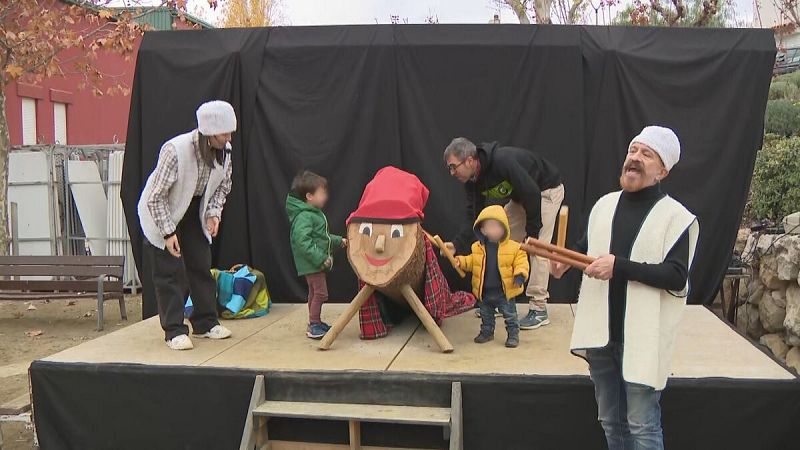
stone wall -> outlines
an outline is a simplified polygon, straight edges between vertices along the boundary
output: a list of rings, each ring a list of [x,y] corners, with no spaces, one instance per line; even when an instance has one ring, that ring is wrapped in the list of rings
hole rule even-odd
[[[749,235],[743,231],[740,235],[737,245],[745,261],[750,261],[753,268],[753,275],[749,281],[741,283],[739,294],[739,307],[737,313],[737,327],[749,336],[768,348],[778,358],[796,371],[800,372],[800,281],[797,276],[800,271],[800,235]],[[730,282],[726,282],[726,288],[730,287]]]

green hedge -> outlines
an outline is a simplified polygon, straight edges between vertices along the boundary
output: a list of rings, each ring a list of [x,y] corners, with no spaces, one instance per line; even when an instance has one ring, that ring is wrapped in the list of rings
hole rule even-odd
[[[768,100],[765,115],[765,132],[788,137],[789,136],[800,134],[800,103],[786,99]]]
[[[778,77],[774,78],[773,83],[778,82],[787,82],[799,87],[800,87],[800,71],[796,71],[791,73],[778,76]]]
[[[769,91],[769,100],[785,99],[792,100],[796,100],[800,99],[800,87],[789,81],[781,81],[776,79],[771,85]]]
[[[786,215],[800,210],[800,137],[795,136],[787,138],[771,135],[766,135],[763,148],[758,152],[751,185],[751,195],[746,214],[751,219],[762,219],[779,220]]]

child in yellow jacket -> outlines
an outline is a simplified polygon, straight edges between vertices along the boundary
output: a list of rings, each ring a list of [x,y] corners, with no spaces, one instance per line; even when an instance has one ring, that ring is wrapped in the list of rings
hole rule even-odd
[[[529,274],[529,259],[527,254],[520,248],[520,244],[510,239],[510,228],[505,210],[500,205],[493,205],[482,210],[475,222],[474,229],[478,240],[472,244],[470,255],[456,257],[457,266],[466,272],[472,272],[472,290],[479,302],[481,318],[481,327],[479,335],[475,337],[474,342],[483,343],[493,340],[495,325],[495,307],[501,312],[504,318],[508,335],[504,346],[511,348],[517,347],[519,343],[519,326],[514,298],[523,292],[523,286]]]

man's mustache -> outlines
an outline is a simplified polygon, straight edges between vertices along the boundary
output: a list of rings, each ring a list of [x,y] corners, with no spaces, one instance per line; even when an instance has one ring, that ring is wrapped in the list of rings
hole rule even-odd
[[[626,170],[633,169],[639,171],[643,171],[643,166],[640,162],[636,161],[633,161],[626,163],[622,169],[628,171]]]

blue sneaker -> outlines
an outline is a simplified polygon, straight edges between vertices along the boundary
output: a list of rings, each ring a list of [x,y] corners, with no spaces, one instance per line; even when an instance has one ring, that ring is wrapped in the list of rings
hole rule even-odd
[[[326,332],[330,330],[331,328],[332,327],[328,324],[324,322],[320,322],[320,324],[322,327]]]
[[[327,331],[320,323],[312,324],[308,325],[306,333],[307,337],[317,340],[323,338]]]
[[[527,315],[519,321],[519,325],[520,329],[529,330],[536,329],[542,326],[550,324],[547,311],[539,311],[532,309],[530,309]]]

